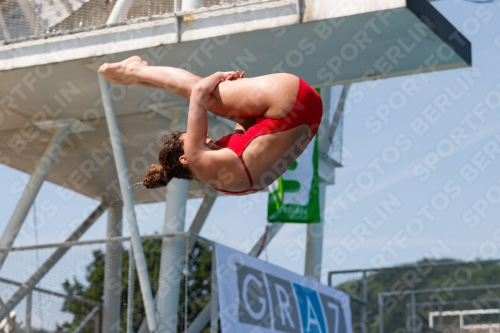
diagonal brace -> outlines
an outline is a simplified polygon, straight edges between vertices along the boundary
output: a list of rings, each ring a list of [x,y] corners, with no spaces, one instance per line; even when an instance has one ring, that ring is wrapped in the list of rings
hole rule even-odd
[[[68,134],[70,127],[70,123],[60,123],[56,127],[44,152],[41,158],[37,163],[35,167],[35,171],[29,181],[11,217],[11,218],[0,239],[0,248],[10,248],[18,234],[27,215],[43,183],[52,167],[57,156],[60,151],[62,143]],[[0,252],[0,270],[2,266],[9,252]]]
[[[0,308],[0,321],[6,316],[20,303],[23,298],[31,292],[36,285],[64,255],[68,251],[70,250],[70,247],[63,247],[57,249],[40,267],[19,289],[9,300],[5,305]],[[67,238],[66,242],[78,240],[93,224],[102,214],[106,209],[108,205],[106,201],[99,205],[79,227]]]

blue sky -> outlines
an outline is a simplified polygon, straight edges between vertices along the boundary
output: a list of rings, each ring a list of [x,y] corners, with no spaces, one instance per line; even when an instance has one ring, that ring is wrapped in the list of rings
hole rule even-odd
[[[323,260],[323,283],[326,271],[398,264],[426,258],[450,257],[464,260],[500,257],[500,150],[500,3],[478,4],[451,0],[432,3],[473,43],[473,67],[413,76],[395,78],[353,85],[344,122],[344,167],[336,171],[336,184],[327,188]],[[222,197],[218,199],[202,231],[203,236],[244,251],[259,238],[266,225],[267,193],[259,193],[244,197]],[[66,237],[68,229],[83,219],[97,205],[96,201],[76,194],[67,202],[63,200],[57,186],[45,182],[37,199],[39,243],[60,242]],[[285,225],[260,258],[301,274],[304,268],[305,240],[305,225],[290,224]],[[10,217],[28,179],[28,175],[0,165],[0,183],[3,212],[0,218],[0,231],[4,228]],[[141,234],[161,232],[165,204],[137,206]],[[16,241],[16,245],[34,245],[34,215],[30,213]],[[105,238],[106,220],[105,214],[81,239],[96,239]],[[187,230],[201,201],[191,199],[188,206]],[[386,104],[390,111],[385,118],[378,117]],[[408,93],[409,80],[416,84],[417,91]],[[391,214],[383,204],[392,201]],[[381,216],[386,215],[381,223],[375,223]],[[124,235],[128,233],[124,220]]]

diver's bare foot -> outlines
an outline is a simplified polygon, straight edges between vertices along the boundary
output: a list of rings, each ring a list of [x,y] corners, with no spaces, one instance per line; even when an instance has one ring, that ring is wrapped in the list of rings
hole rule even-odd
[[[136,85],[141,83],[139,79],[138,72],[149,64],[138,56],[133,56],[120,62],[114,63],[106,63],[101,66],[99,70],[99,73],[103,74],[109,81],[117,84]]]

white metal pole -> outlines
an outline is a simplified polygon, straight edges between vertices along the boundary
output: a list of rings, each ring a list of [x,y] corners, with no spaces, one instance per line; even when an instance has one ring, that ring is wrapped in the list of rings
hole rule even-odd
[[[208,189],[208,192],[205,197],[190,228],[189,232],[199,234],[204,223],[217,197],[217,192]],[[201,323],[203,323],[200,330],[207,324],[210,319],[210,307],[205,307],[203,311],[204,315],[200,317],[201,313],[196,319]],[[188,254],[190,253],[194,242],[188,242],[188,248],[186,252]],[[146,328],[142,324],[138,332],[139,333],[146,333]],[[196,328],[195,323],[192,323],[190,327]],[[158,301],[159,295],[158,293],[154,300]],[[166,208],[166,212],[173,211],[169,208]],[[169,201],[167,198],[167,206]],[[158,302],[155,304],[159,304]]]
[[[255,244],[252,249],[248,254],[251,256],[257,256],[258,253],[261,248],[264,249],[274,237],[282,227],[283,227],[284,223],[271,223],[269,227],[268,234],[264,233],[260,238]],[[264,240],[264,236],[266,238],[265,240],[265,244],[262,244]]]
[[[215,249],[212,253],[212,257],[211,288],[211,299],[209,305],[211,313],[210,324],[210,333],[218,333],[219,329],[218,322],[219,321],[218,292],[217,275],[216,258]]]
[[[185,11],[194,10],[201,8],[202,4],[202,0],[182,0],[181,7],[181,11]]]
[[[123,201],[131,237],[131,241],[139,279],[148,325],[150,331],[155,331],[157,327],[156,311],[151,288],[144,252],[135,214],[133,197],[130,188],[130,182],[118,125],[111,94],[109,83],[103,75],[98,74],[98,78],[100,86],[106,118],[110,135],[113,153]]]
[[[0,248],[10,248],[19,232],[26,217],[34,201],[60,150],[63,142],[69,132],[69,124],[62,123],[57,125],[42,156],[35,166],[35,171],[29,181],[11,217],[11,218],[0,239]],[[9,252],[2,252],[0,255],[0,270],[2,266]]]
[[[321,97],[323,101],[324,105],[324,111],[328,110],[333,113],[331,123],[329,123],[327,118],[325,124],[326,130],[321,137],[325,140],[320,140],[320,151],[324,153],[328,150],[331,143],[330,139],[334,137],[337,130],[339,126],[341,116],[343,115],[347,98],[350,88],[350,84],[344,84],[346,85],[336,86],[331,87],[328,89],[321,89]],[[336,96],[339,94],[338,101],[335,105],[331,105],[332,93]],[[335,109],[330,110],[330,107],[335,107]]]
[[[164,238],[162,242],[162,246],[158,292],[156,297],[160,324],[158,328],[158,333],[164,333],[177,331],[178,306],[179,302],[182,265],[184,261],[183,255],[184,247],[184,237],[177,237],[173,238]],[[183,232],[185,225],[185,220],[186,204],[188,196],[188,181],[183,179],[174,179],[167,185],[165,221],[163,231],[164,234]]]
[[[86,326],[98,313],[100,309],[98,308],[100,307],[94,307],[91,311],[82,321],[73,332],[74,333],[79,333],[83,331],[83,330]]]
[[[11,38],[9,30],[7,25],[4,19],[2,12],[0,10],[0,27],[2,31],[3,36],[5,40],[10,40]]]
[[[106,23],[108,25],[117,23],[121,21],[125,21],[128,13],[132,4],[133,4],[134,0],[118,0],[114,6]]]
[[[102,332],[119,333],[120,329],[121,292],[122,262],[122,246],[121,242],[110,242],[106,244],[104,287],[103,315],[102,324]],[[122,218],[123,204],[121,200],[117,200],[111,204],[108,209],[107,234],[107,238],[119,237],[122,236]]]
[[[193,321],[189,327],[186,331],[186,333],[200,333],[210,321],[211,319],[211,306],[212,304],[210,300],[209,302],[202,310]]]
[[[410,321],[412,326],[411,327],[411,331],[412,333],[416,333],[417,331],[417,323],[416,304],[416,297],[414,292],[412,292],[411,295],[411,321]]]
[[[9,300],[5,305],[0,308],[0,321],[10,313],[14,308],[35,286],[71,247],[61,247],[56,250],[40,267],[19,289]],[[77,240],[88,230],[107,208],[107,203],[105,202],[100,204],[81,225],[65,240],[69,242]]]
[[[366,269],[363,273],[362,282],[363,280],[363,299],[365,303],[361,305],[361,332],[364,333],[368,333],[368,315],[367,311],[368,301],[368,286],[367,277],[367,273]]]
[[[384,307],[384,303],[383,297],[385,297],[381,294],[378,294],[378,309],[379,329],[378,333],[384,333],[384,311],[385,311]]]
[[[199,234],[205,221],[213,206],[217,198],[217,193],[213,190],[207,190],[211,192],[206,194],[200,207],[190,227],[189,232],[196,234]]]
[[[126,333],[132,333],[133,325],[134,298],[135,267],[133,257],[133,250],[130,246],[129,258],[128,279],[128,284],[127,307],[127,316],[126,329]]]
[[[443,322],[442,309],[442,305],[439,305],[439,327],[441,332],[443,332]]]
[[[342,86],[336,86],[334,87],[326,87],[321,89],[320,94],[323,106],[323,115],[319,130],[318,131],[318,150],[324,154],[328,154],[331,144],[328,133],[331,125],[330,123],[330,118],[334,118],[335,109],[331,109],[332,100],[332,89],[335,95],[339,94],[337,90],[342,89]]]
[[[321,222],[309,224],[307,226],[307,238],[306,249],[305,268],[304,275],[319,282],[321,277],[321,263],[322,259],[323,237],[324,215],[326,184],[322,181],[319,182],[319,193]]]
[[[25,332],[27,333],[31,333],[31,329],[32,309],[32,291],[30,291],[27,296],[26,313],[26,317]]]
[[[100,333],[100,320],[102,309],[99,311],[98,311],[94,317],[94,333]]]

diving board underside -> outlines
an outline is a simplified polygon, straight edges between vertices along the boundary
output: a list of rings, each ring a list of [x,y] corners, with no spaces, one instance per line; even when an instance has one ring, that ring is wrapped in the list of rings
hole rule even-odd
[[[327,2],[307,10],[301,22],[299,11],[292,1],[274,1],[262,5],[195,13],[178,17],[171,17],[67,35],[0,46],[0,105],[0,162],[30,174],[50,137],[50,133],[35,125],[44,120],[76,118],[89,127],[88,131],[69,135],[47,180],[92,198],[114,197],[119,194],[116,171],[109,143],[109,137],[95,72],[91,70],[104,62],[119,61],[133,55],[140,55],[154,65],[181,67],[203,77],[219,70],[245,70],[249,77],[284,71],[297,75],[316,87],[469,66],[471,62],[469,42],[426,1],[408,1],[373,1],[373,5],[354,7],[346,14],[338,8],[329,8]],[[149,88],[112,85],[115,106],[132,184],[141,181],[148,164],[157,163],[156,153],[161,135],[177,129],[173,114],[186,109],[186,101],[166,92]],[[133,199],[138,203],[165,201],[165,189],[154,191],[136,188]],[[232,130],[226,124],[210,118],[211,136],[217,138]],[[203,191],[198,182],[190,182],[190,197],[202,197]]]

